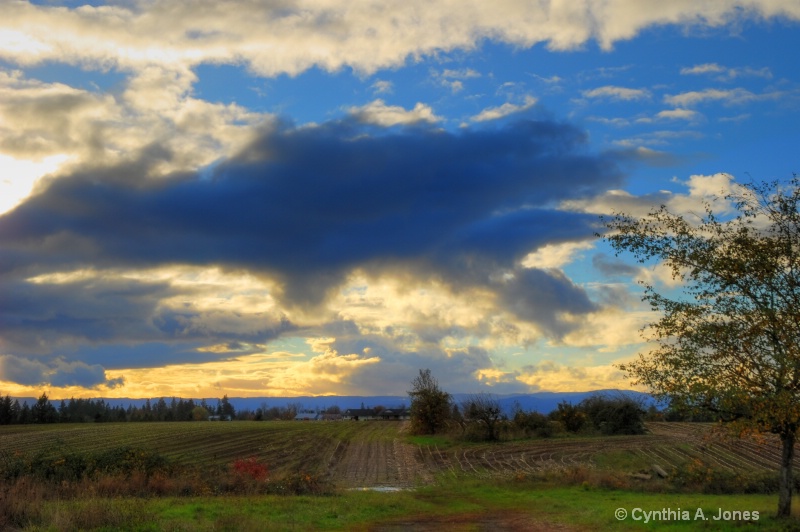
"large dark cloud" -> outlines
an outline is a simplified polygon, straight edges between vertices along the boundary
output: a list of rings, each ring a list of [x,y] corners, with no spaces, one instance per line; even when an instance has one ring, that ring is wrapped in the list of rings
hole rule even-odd
[[[303,127],[272,125],[238,156],[198,173],[148,178],[148,169],[171,156],[156,145],[140,152],[131,165],[81,171],[51,180],[48,187],[0,219],[0,290],[0,333],[4,355],[49,357],[49,361],[24,364],[21,358],[5,359],[6,373],[21,382],[104,384],[103,367],[131,367],[224,358],[231,353],[197,352],[198,345],[239,343],[261,344],[298,328],[279,312],[248,318],[247,327],[225,328],[224,324],[242,317],[159,304],[178,295],[191,301],[192,289],[163,282],[88,275],[54,284],[29,282],[30,276],[85,268],[113,272],[177,264],[247,271],[279,281],[277,297],[281,305],[307,307],[320,303],[356,267],[372,276],[388,272],[443,283],[455,291],[475,287],[495,294],[497,306],[536,326],[549,337],[560,338],[573,327],[563,316],[596,310],[585,291],[557,272],[521,268],[518,260],[541,245],[592,238],[596,216],[554,209],[561,200],[592,197],[622,182],[614,157],[587,153],[585,134],[571,125],[549,121],[522,120],[492,129],[467,129],[454,133],[431,128],[381,129],[346,121]],[[371,380],[391,367],[407,376],[419,367],[449,368],[452,383],[461,386],[492,364],[485,351],[473,348],[457,355],[463,372],[452,374],[452,358],[437,345],[443,334],[468,334],[432,327],[413,333],[425,346],[412,352],[400,346],[385,346],[380,368],[364,367]]]
[[[121,385],[125,382],[123,378],[108,379],[103,366],[96,364],[91,365],[81,362],[67,362],[60,357],[47,363],[37,360],[7,355],[0,355],[0,380],[12,381],[25,385],[36,385],[49,384],[60,387],[75,386],[94,388],[102,385],[113,388]]]
[[[4,295],[0,302],[0,337],[7,352],[46,355],[54,349],[69,350],[71,346],[79,344],[85,347],[113,342],[172,342],[191,343],[193,348],[202,342],[265,342],[296,327],[278,312],[245,317],[218,310],[202,312],[191,307],[184,310],[177,310],[159,306],[160,301],[178,294],[190,301],[195,291],[184,288],[179,291],[166,282],[146,281],[121,278],[108,278],[99,274],[92,277],[86,277],[54,283],[42,282],[26,282],[18,277],[0,281],[0,292]],[[250,321],[248,330],[227,331],[223,326],[215,326],[215,317]],[[140,358],[154,362],[147,352],[139,352],[126,361],[127,367],[139,365]],[[177,357],[186,360],[185,353],[179,350],[172,353]],[[107,356],[104,360],[115,360],[115,356]]]
[[[353,267],[377,263],[411,263],[446,277],[459,278],[475,264],[509,267],[529,250],[548,242],[590,237],[593,216],[549,210],[556,201],[597,193],[620,183],[621,175],[611,158],[585,152],[585,134],[570,125],[547,121],[520,121],[495,129],[469,130],[453,133],[432,129],[411,129],[382,133],[345,121],[306,127],[273,126],[238,156],[201,175],[183,175],[159,181],[137,177],[128,167],[93,170],[54,180],[49,188],[0,219],[0,271],[61,269],[88,265],[106,267],[153,266],[167,263],[227,265],[265,272],[283,281],[285,301],[300,304],[319,302]]]

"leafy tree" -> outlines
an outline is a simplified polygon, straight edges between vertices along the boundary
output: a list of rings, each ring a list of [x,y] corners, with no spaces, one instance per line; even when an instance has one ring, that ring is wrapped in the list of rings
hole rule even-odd
[[[578,433],[586,424],[587,417],[580,407],[564,401],[557,405],[557,409],[549,414],[554,421],[559,421],[568,432]]]
[[[201,406],[196,406],[192,411],[191,415],[191,419],[195,421],[203,421],[208,419],[209,413],[206,409]]]
[[[451,395],[439,388],[438,382],[431,374],[431,369],[419,370],[419,374],[412,382],[412,390],[408,392],[411,399],[410,416],[412,432],[416,434],[433,434],[445,427],[451,409],[450,405]]]
[[[525,412],[519,403],[515,401],[514,409],[514,413],[512,421],[514,427],[522,431],[528,436],[533,435],[546,438],[552,436],[554,431],[553,425],[547,416],[538,412],[534,411]]]
[[[622,395],[611,397],[597,394],[584,399],[579,406],[597,430],[605,434],[613,435],[617,434],[624,435],[642,434],[645,432],[644,425],[644,416],[645,412],[640,404],[632,398]]]
[[[647,328],[656,348],[633,362],[619,366],[639,384],[648,386],[655,396],[692,409],[710,411],[723,420],[731,421],[741,430],[772,432],[780,437],[782,448],[779,488],[778,516],[788,517],[791,511],[793,450],[800,424],[800,245],[800,181],[796,175],[789,183],[775,182],[741,185],[725,198],[735,210],[730,216],[720,217],[709,200],[703,214],[679,215],[661,206],[640,219],[620,213],[604,221],[608,231],[605,238],[618,252],[629,251],[641,262],[660,261],[670,269],[673,278],[684,285],[681,294],[673,298],[657,292],[653,286],[645,284],[644,299],[662,316]]]
[[[498,426],[502,417],[502,409],[498,401],[493,396],[483,393],[469,395],[462,403],[463,416],[468,422],[477,423],[483,428],[483,439],[490,441],[496,441],[498,438]]]

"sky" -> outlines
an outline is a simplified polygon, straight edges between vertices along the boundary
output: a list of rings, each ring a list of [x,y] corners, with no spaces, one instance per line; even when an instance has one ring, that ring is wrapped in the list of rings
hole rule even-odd
[[[232,1],[112,0],[105,2],[4,0],[0,22],[0,393],[14,396],[87,397],[239,397],[325,395],[404,395],[420,369],[427,368],[450,393],[488,392],[498,394],[633,388],[617,365],[649,350],[639,330],[657,317],[641,301],[641,281],[666,291],[678,290],[662,267],[619,257],[599,238],[600,216],[622,211],[638,216],[663,203],[676,212],[695,213],[711,195],[722,196],[738,183],[789,178],[799,170],[800,66],[800,2],[796,0],[554,0],[544,1],[318,0]]]

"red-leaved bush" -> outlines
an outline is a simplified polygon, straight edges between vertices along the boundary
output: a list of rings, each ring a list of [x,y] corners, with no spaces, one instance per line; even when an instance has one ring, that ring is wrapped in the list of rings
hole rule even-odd
[[[269,474],[267,466],[254,457],[236,460],[233,464],[233,468],[237,475],[250,478],[257,481],[262,481],[268,478]]]

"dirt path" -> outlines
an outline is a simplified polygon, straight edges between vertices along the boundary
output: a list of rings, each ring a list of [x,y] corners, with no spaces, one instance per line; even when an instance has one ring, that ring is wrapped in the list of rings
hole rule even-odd
[[[331,458],[329,470],[333,479],[344,488],[361,488],[386,487],[407,488],[423,483],[430,483],[433,479],[431,472],[427,466],[419,459],[417,446],[402,442],[398,438],[388,439],[378,438],[345,442],[341,443]]]
[[[429,483],[432,479],[431,473],[417,457],[415,446],[395,441],[350,442],[345,447],[338,462],[333,465],[332,474],[339,484],[347,488],[376,487],[411,487],[420,483]]]

